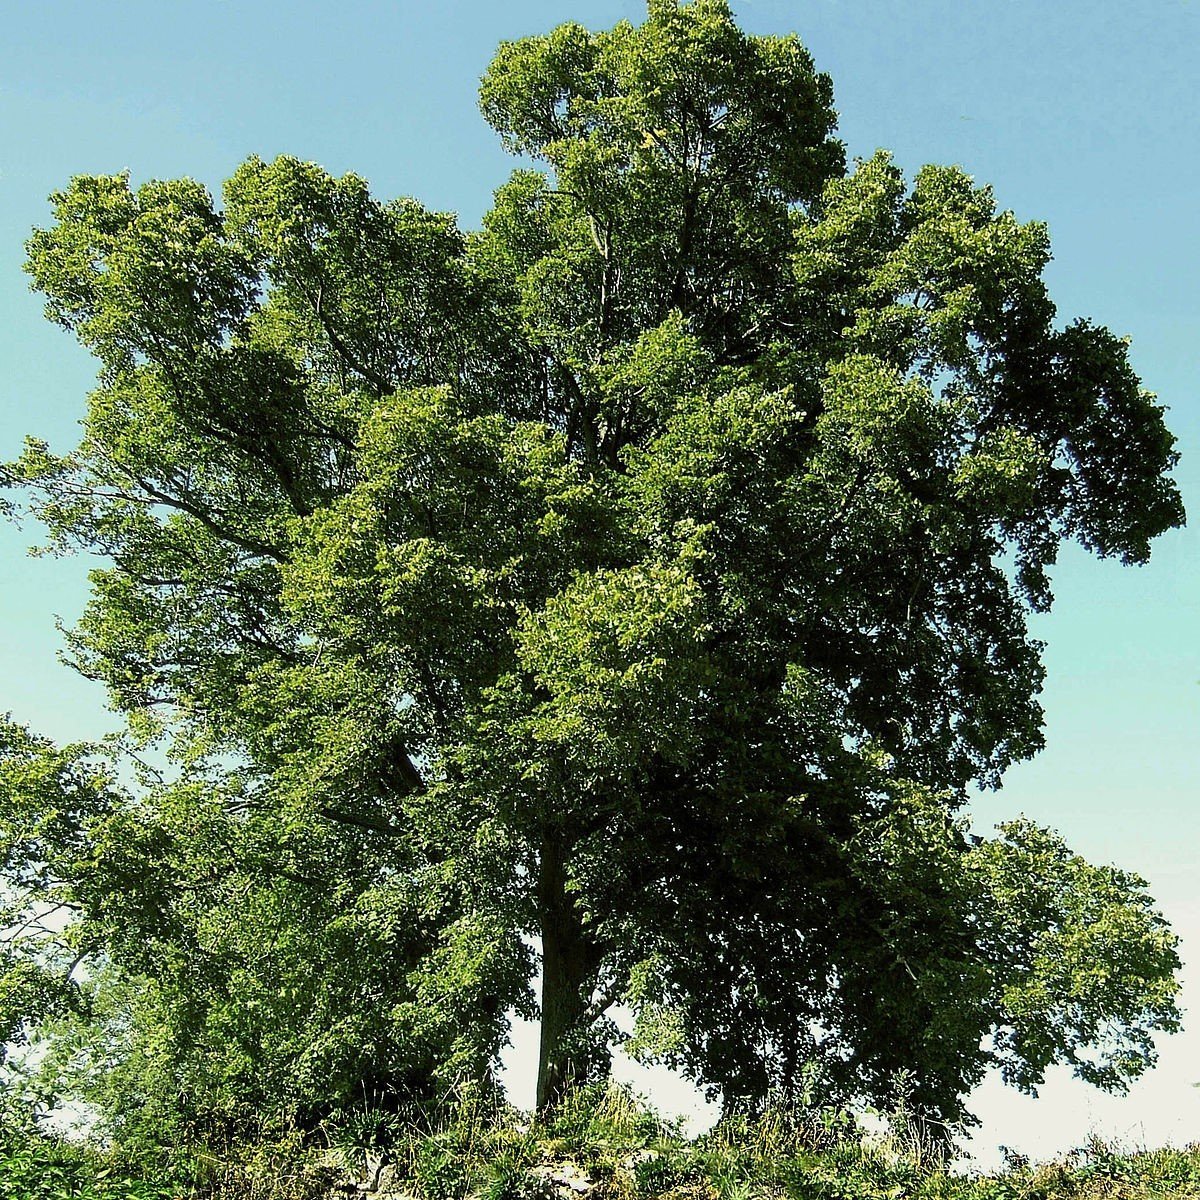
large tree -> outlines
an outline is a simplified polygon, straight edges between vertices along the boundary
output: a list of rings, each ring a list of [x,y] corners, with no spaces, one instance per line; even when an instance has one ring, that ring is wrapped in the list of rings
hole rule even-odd
[[[511,149],[546,165],[515,173],[474,235],[412,201],[377,202],[362,181],[291,159],[247,162],[227,184],[221,210],[199,184],[82,176],[54,198],[56,222],[29,242],[29,269],[49,308],[102,362],[79,449],[60,457],[38,442],[9,470],[33,488],[54,542],[106,556],[71,644],[79,669],[103,682],[139,737],[169,740],[175,777],[115,807],[146,830],[136,872],[89,859],[72,894],[85,922],[98,920],[115,879],[159,879],[154,898],[105,928],[149,928],[160,957],[129,966],[163,981],[186,952],[252,967],[195,895],[231,914],[245,886],[281,926],[356,914],[392,959],[360,994],[421,1043],[427,1070],[484,1073],[529,982],[528,945],[541,953],[541,1105],[605,1066],[617,1001],[635,1009],[634,1050],[673,1062],[731,1102],[755,1103],[820,1076],[831,1097],[889,1099],[906,1074],[924,1112],[960,1119],[962,1096],[992,1062],[1027,1089],[1062,1060],[1102,1086],[1121,1086],[1153,1060],[1152,1032],[1175,1027],[1175,943],[1136,877],[1081,862],[1055,836],[1020,821],[981,842],[957,814],[972,785],[990,786],[1041,746],[1041,658],[1025,617],[1051,605],[1049,570],[1064,539],[1132,563],[1183,517],[1162,410],[1138,384],[1121,339],[1088,321],[1060,322],[1041,278],[1050,253],[1044,226],[1019,222],[958,168],[924,167],[910,184],[884,153],[846,168],[829,86],[797,39],[746,36],[721,0],[651,0],[647,21],[595,34],[575,25],[503,45],[482,83],[481,110]],[[238,887],[173,893],[161,871],[205,880],[205,862]]]

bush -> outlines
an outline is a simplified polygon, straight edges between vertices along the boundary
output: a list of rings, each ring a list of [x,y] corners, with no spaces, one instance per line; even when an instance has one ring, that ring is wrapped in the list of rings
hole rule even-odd
[[[0,1126],[0,1195],[6,1200],[165,1200],[178,1194],[178,1190],[168,1181],[152,1179],[141,1166],[27,1127]]]
[[[484,1182],[479,1194],[479,1200],[553,1200],[554,1190],[547,1180],[532,1171],[528,1154],[512,1149],[502,1152],[486,1164]]]
[[[429,1138],[422,1141],[418,1146],[413,1165],[413,1178],[418,1194],[425,1200],[463,1200],[470,1187],[469,1166],[460,1144],[437,1138]]]

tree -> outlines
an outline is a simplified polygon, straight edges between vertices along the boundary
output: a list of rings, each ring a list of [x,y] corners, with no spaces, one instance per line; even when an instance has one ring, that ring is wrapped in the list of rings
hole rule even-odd
[[[140,1144],[249,1136],[266,1126],[310,1128],[350,1108],[431,1108],[453,1077],[486,1080],[505,1014],[496,997],[515,993],[528,974],[526,955],[490,938],[486,918],[475,922],[470,957],[448,954],[445,912],[458,912],[446,886],[411,868],[389,839],[305,819],[290,821],[283,802],[263,812],[246,783],[226,764],[210,772],[193,765],[178,779],[167,780],[145,765],[135,791],[118,781],[131,764],[128,745],[56,748],[15,726],[0,722],[0,851],[8,902],[0,915],[0,1031],[9,1042],[40,1041],[38,1076],[51,1092],[69,1092],[104,1115],[109,1133]],[[492,977],[507,968],[521,973],[499,983]]]
[[[504,1038],[503,1012],[526,999],[529,940],[541,945],[541,1106],[605,1067],[617,1000],[636,1009],[633,1049],[675,1063],[733,1104],[797,1092],[817,1068],[830,1097],[888,1100],[907,1071],[922,1111],[953,1120],[988,1063],[1029,1089],[1059,1060],[1103,1086],[1121,1086],[1153,1060],[1152,1032],[1175,1027],[1175,942],[1136,877],[1084,864],[1049,833],[1018,822],[979,842],[956,814],[972,784],[990,786],[1041,746],[1041,658],[1025,617],[1051,605],[1049,569],[1064,538],[1132,563],[1183,517],[1162,410],[1137,382],[1121,339],[1084,320],[1060,326],[1040,275],[1050,255],[1044,226],[1019,222],[957,168],[925,167],[910,185],[885,154],[845,167],[829,86],[796,38],[747,37],[721,0],[651,0],[647,22],[596,34],[575,25],[503,45],[482,83],[481,110],[510,148],[547,166],[515,173],[474,235],[412,201],[376,202],[362,181],[288,158],[247,162],[227,184],[222,211],[199,184],[81,176],[55,197],[55,223],[29,242],[29,268],[53,318],[76,333],[102,363],[79,449],[61,457],[35,441],[10,472],[32,487],[54,543],[107,556],[71,645],[79,669],[103,682],[139,737],[168,739],[177,777],[123,804],[156,831],[138,875],[182,853],[194,867],[231,863],[270,895],[301,888],[283,926],[316,903],[403,929],[393,993],[370,1004],[453,1031],[428,1042],[427,1074],[482,1074]],[[208,952],[207,899],[160,943]],[[155,920],[181,908],[177,894],[154,902]]]

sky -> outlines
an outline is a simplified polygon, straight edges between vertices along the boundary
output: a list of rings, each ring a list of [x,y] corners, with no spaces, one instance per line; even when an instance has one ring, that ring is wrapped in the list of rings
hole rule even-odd
[[[75,174],[130,170],[135,181],[190,175],[216,190],[246,156],[287,154],[365,176],[382,198],[408,194],[475,227],[513,164],[477,112],[475,85],[498,42],[574,20],[596,29],[645,11],[630,0],[512,0],[508,3],[316,0],[125,0],[121,3],[0,0],[0,460],[13,458],[30,432],[65,450],[73,443],[95,365],[67,334],[47,323],[21,269],[24,239],[48,218],[47,195]],[[805,0],[733,0],[738,20],[751,33],[797,32],[833,80],[842,136],[852,157],[886,146],[910,174],[925,162],[955,163],[994,187],[1001,206],[1048,223],[1055,253],[1046,275],[1063,320],[1084,314],[1131,338],[1134,367],[1166,406],[1183,457],[1175,475],[1200,525],[1200,242],[1194,224],[1200,185],[1200,127],[1194,77],[1200,58],[1200,5],[1190,0]],[[998,1161],[998,1145],[1043,1158],[1081,1144],[1094,1134],[1130,1145],[1200,1141],[1200,924],[1200,548],[1193,528],[1162,537],[1148,566],[1134,569],[1067,549],[1055,573],[1056,607],[1032,625],[1046,646],[1046,750],[972,805],[979,829],[1020,813],[1059,829],[1080,854],[1139,871],[1182,937],[1185,1005],[1196,1011],[1182,1034],[1161,1041],[1161,1063],[1126,1098],[1109,1098],[1055,1073],[1035,1101],[988,1080],[972,1100],[982,1123],[971,1147],[981,1165]],[[86,598],[86,561],[25,556],[36,531],[0,527],[0,710],[59,740],[96,736],[116,724],[98,690],[58,663],[57,618],[70,625]],[[621,1068],[668,1107],[704,1114],[684,1084]],[[518,1030],[507,1062],[517,1098],[532,1082],[530,1030]]]

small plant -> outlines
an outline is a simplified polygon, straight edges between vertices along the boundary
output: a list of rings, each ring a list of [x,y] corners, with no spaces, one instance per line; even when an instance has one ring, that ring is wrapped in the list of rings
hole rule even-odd
[[[691,1157],[677,1152],[666,1151],[640,1160],[635,1164],[633,1172],[635,1188],[638,1196],[657,1197],[694,1178],[696,1173],[696,1164]]]
[[[507,1150],[486,1164],[484,1183],[478,1194],[479,1200],[552,1200],[555,1191],[548,1180],[532,1171],[527,1155],[517,1150]]]
[[[463,1200],[470,1188],[469,1167],[468,1162],[459,1145],[436,1138],[427,1138],[418,1145],[413,1164],[413,1181],[420,1196],[425,1200]]]
[[[149,1176],[138,1163],[126,1163],[86,1146],[78,1146],[32,1128],[0,1127],[0,1196],[7,1200],[165,1200],[178,1194],[178,1190],[168,1182]]]
[[[405,1130],[404,1121],[397,1113],[363,1105],[348,1108],[338,1113],[325,1124],[325,1134],[331,1147],[350,1153],[375,1152],[391,1148],[403,1137]]]
[[[720,1169],[708,1172],[708,1179],[717,1194],[718,1200],[750,1200],[754,1193],[753,1181],[734,1165],[730,1165]]]

